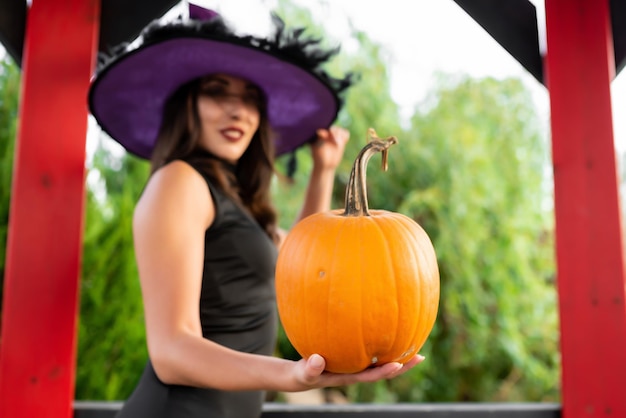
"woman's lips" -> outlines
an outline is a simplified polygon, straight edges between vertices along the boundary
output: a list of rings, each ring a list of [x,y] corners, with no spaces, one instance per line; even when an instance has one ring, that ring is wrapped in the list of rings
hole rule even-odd
[[[228,140],[232,142],[235,142],[239,140],[243,137],[243,130],[236,128],[227,128],[220,131],[220,133]]]

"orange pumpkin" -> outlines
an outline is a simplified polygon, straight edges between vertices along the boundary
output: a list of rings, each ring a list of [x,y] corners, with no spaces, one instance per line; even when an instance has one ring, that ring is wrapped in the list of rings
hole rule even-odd
[[[277,305],[283,327],[294,348],[305,358],[315,353],[322,355],[326,361],[326,370],[338,373],[351,373],[361,371],[371,366],[394,361],[404,363],[418,353],[431,331],[437,315],[439,299],[439,272],[434,248],[427,234],[415,221],[404,215],[388,211],[368,209],[365,178],[367,161],[375,152],[382,152],[384,170],[387,165],[387,154],[389,147],[397,142],[396,138],[381,139],[370,129],[371,140],[359,154],[354,164],[347,188],[345,209],[311,215],[294,226],[281,248],[278,256],[276,274]]]

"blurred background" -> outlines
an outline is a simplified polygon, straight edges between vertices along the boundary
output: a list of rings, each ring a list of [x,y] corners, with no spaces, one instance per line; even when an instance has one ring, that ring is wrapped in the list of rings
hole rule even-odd
[[[328,70],[341,74],[349,70],[361,74],[360,82],[347,93],[346,104],[336,121],[352,132],[344,162],[337,174],[333,207],[343,207],[345,187],[354,157],[365,142],[368,127],[375,128],[380,137],[396,135],[400,143],[389,153],[389,171],[382,172],[374,160],[368,171],[369,207],[404,213],[422,225],[431,238],[438,256],[442,293],[437,323],[421,352],[428,359],[413,371],[390,381],[356,385],[325,392],[326,402],[358,402],[389,403],[406,402],[559,401],[560,388],[556,278],[554,256],[554,223],[548,91],[452,0],[388,0],[383,3],[366,0],[240,0],[233,2],[210,0],[196,2],[214,9],[243,31],[263,34],[270,30],[270,12],[277,12],[289,26],[308,26],[312,35],[325,37],[329,45],[343,48]],[[90,120],[87,154],[87,199],[82,268],[76,400],[121,400],[129,396],[147,359],[141,299],[132,245],[131,224],[132,210],[148,176],[149,164],[125,153]],[[4,271],[8,212],[20,83],[19,69],[0,48],[0,280]],[[312,163],[306,146],[296,153],[298,167],[292,182],[277,176],[273,190],[282,228],[290,228],[295,218]],[[626,107],[626,76],[621,75],[612,83],[616,152],[620,162],[620,177],[624,178],[621,162],[626,156],[626,133],[622,115]],[[282,333],[275,355],[295,359],[299,357]],[[269,401],[290,401],[283,393],[269,393]],[[278,172],[285,174],[289,155],[278,161]],[[537,2],[538,14],[542,17],[542,2]]]

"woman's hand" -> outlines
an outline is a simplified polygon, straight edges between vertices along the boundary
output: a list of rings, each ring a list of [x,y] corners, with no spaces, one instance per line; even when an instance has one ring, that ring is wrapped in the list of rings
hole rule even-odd
[[[325,372],[325,360],[319,354],[313,354],[307,359],[302,359],[296,363],[294,372],[297,387],[293,391],[308,390],[306,389],[340,386],[348,385],[359,382],[374,382],[380,380],[393,378],[405,373],[424,360],[423,356],[417,355],[404,364],[393,362],[381,366],[369,368],[361,372],[350,374],[341,374]]]
[[[320,169],[335,169],[340,163],[342,159],[346,145],[349,139],[350,135],[349,131],[338,126],[333,126],[328,129],[317,129],[317,140],[311,144],[311,150],[315,168]]]
[[[317,140],[311,144],[311,150],[313,161],[313,168],[311,172],[303,205],[299,215],[295,222],[297,222],[314,213],[330,210],[331,198],[333,187],[335,171],[342,159],[346,144],[350,135],[348,131],[337,126],[333,126],[328,129],[318,129],[317,134]]]

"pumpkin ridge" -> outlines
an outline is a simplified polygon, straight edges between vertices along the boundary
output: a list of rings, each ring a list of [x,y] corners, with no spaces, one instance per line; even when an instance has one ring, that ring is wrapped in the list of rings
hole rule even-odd
[[[424,293],[427,296],[431,294],[433,289],[432,283],[432,279],[434,272],[430,269],[424,271],[427,264],[430,260],[432,254],[427,253],[422,242],[426,240],[430,241],[426,233],[421,226],[410,223],[411,219],[407,217],[402,220],[407,230],[412,229],[416,231],[411,234],[415,244],[412,249],[416,256],[417,264],[420,270],[419,271],[422,284],[427,283],[429,288],[423,290],[420,294],[420,299],[421,303],[420,310],[421,326],[417,326],[417,332],[414,339],[419,345],[418,350],[421,349],[432,329],[436,315],[429,315],[430,307],[432,301],[428,297],[424,298]]]
[[[333,274],[335,260],[332,260],[332,265],[326,267],[325,273],[327,282],[325,288],[325,295],[322,300],[318,300],[314,303],[326,303],[325,315],[314,315],[318,320],[322,318],[323,322],[321,328],[324,334],[320,341],[313,339],[313,335],[310,329],[320,329],[319,322],[313,326],[310,324],[313,318],[310,312],[305,312],[304,326],[307,339],[305,343],[305,348],[318,347],[315,353],[319,354],[326,358],[325,353],[332,352],[333,348],[329,340],[329,322],[331,305],[328,302],[330,299],[331,288],[333,284]],[[311,235],[309,243],[306,248],[307,252],[305,259],[305,272],[318,271],[321,263],[317,256],[319,245],[326,245],[325,240],[320,240]],[[323,213],[313,215],[315,222],[308,228],[317,231],[321,224],[336,224],[337,237],[340,234],[343,227],[342,223],[334,222],[333,217]],[[320,298],[320,285],[314,284],[316,288],[313,293],[315,298]],[[308,305],[308,301],[311,296],[311,292],[305,292],[304,299]],[[337,240],[335,243],[335,251],[339,244]],[[305,278],[305,280],[311,280],[314,278]],[[308,355],[315,354],[311,351]]]
[[[427,253],[426,258],[434,261],[434,265],[430,266],[428,278],[429,287],[428,294],[432,298],[429,302],[436,308],[431,312],[430,323],[429,321],[431,330],[436,320],[438,310],[440,294],[440,284],[439,279],[440,275],[437,261],[437,257],[432,242],[427,234],[425,230],[423,230],[423,240],[429,242],[431,247],[422,249],[422,252]],[[424,341],[429,335],[423,335]],[[436,297],[432,296],[436,293]]]
[[[398,301],[398,297],[399,291],[397,283],[398,278],[397,277],[396,271],[393,267],[389,267],[389,271],[392,277],[390,277],[387,286],[390,286],[392,282],[394,287],[394,292],[396,296],[393,300],[395,301],[395,310],[396,308],[395,322],[393,325],[393,340],[385,347],[384,352],[386,355],[395,349],[398,338],[399,319],[400,311],[401,311]],[[369,218],[378,231],[382,240],[384,247],[385,260],[383,264],[388,266],[393,266],[394,256],[389,243],[387,235],[382,227],[380,223],[384,222],[385,218],[377,215],[375,211],[370,211],[371,215]]]
[[[351,271],[346,271],[341,259],[337,254],[350,254],[351,237],[355,235],[355,226],[358,227],[353,218],[347,218],[339,214],[340,218],[336,220],[339,226],[334,234],[335,240],[332,262],[328,269],[330,273],[327,301],[333,300],[335,304],[327,303],[326,316],[327,320],[349,316],[357,321],[361,321],[362,307],[357,306],[361,311],[357,313],[348,299],[344,307],[337,306],[337,295],[346,295],[346,288],[354,295],[362,290],[360,277],[362,273],[360,265],[352,266]],[[346,319],[325,327],[326,338],[324,342],[327,344],[326,349],[330,354],[327,359],[327,370],[341,373],[358,371],[353,368],[362,364],[366,354],[362,346],[363,336],[362,322],[358,323],[350,323],[350,330],[342,329],[338,326],[346,323]],[[342,350],[348,350],[348,356],[342,354]],[[355,284],[360,285],[359,289],[355,289]],[[353,351],[356,347],[358,352]],[[359,280],[355,280],[358,275]]]
[[[335,271],[336,265],[338,262],[337,258],[333,258],[332,262],[329,269],[328,269],[331,274],[329,278],[329,282],[328,289],[326,296],[326,301],[331,300],[332,288],[336,281],[336,279],[332,273]],[[336,254],[341,246],[341,237],[346,227],[346,222],[340,222],[335,237],[335,243],[333,253]],[[326,326],[325,329],[325,341],[327,342],[331,341],[330,336],[330,327]],[[327,303],[326,316],[327,319],[332,317],[331,307],[332,309],[331,303]]]
[[[415,246],[415,238],[410,229],[405,226],[403,222],[398,222],[398,216],[389,214],[388,216],[393,218],[393,222],[387,222],[385,226],[393,230],[394,236],[400,236],[402,242],[411,242],[412,245],[406,247],[411,251],[410,255],[411,263],[411,270],[419,274],[419,264]],[[412,329],[406,332],[409,336],[406,345],[400,354],[401,360],[408,360],[403,357],[410,351],[416,351],[420,348],[416,346],[416,337],[420,329],[421,319],[423,316],[423,311],[422,294],[419,292],[414,295],[414,309],[418,312],[417,317],[412,323]],[[411,279],[419,281],[421,277]],[[403,300],[400,296],[397,300]],[[420,288],[420,283],[416,287]],[[401,314],[399,309],[399,315]]]
[[[369,265],[370,259],[365,252],[366,246],[359,246],[358,260],[359,272],[358,278],[359,288],[359,305],[361,308],[360,318],[361,322],[359,327],[360,331],[360,340],[361,356],[366,367],[376,363],[380,355],[377,347],[370,345],[371,334],[379,330],[368,328],[371,323],[370,312],[363,313],[369,311],[371,300],[369,300],[371,290],[363,285],[364,280],[363,265]],[[369,215],[360,215],[360,219],[356,227],[356,232],[354,235],[360,243],[370,239],[368,224],[371,220]],[[376,361],[371,360],[376,359]]]
[[[419,304],[418,313],[418,321],[416,321],[416,325],[411,338],[412,343],[411,347],[417,353],[421,348],[424,341],[422,340],[424,332],[424,330],[427,336],[430,332],[429,327],[423,326],[425,314],[427,314],[428,306],[425,300],[423,292],[420,285],[419,295],[416,299],[416,304]],[[414,231],[414,225],[403,222],[398,227],[405,235],[411,239],[413,243],[411,250],[421,285],[423,285],[422,263],[423,259],[420,256],[420,249],[415,247],[419,242]]]
[[[365,293],[368,289],[364,289],[363,282],[363,265],[366,260],[363,246],[359,246],[358,263],[355,264],[359,269],[358,279],[359,287],[359,297],[358,297],[360,309],[359,315],[360,323],[357,328],[359,331],[359,338],[360,344],[358,344],[361,352],[360,357],[368,360],[368,366],[371,361],[371,354],[366,345],[366,332],[365,327],[367,320],[363,318],[363,306],[365,306]],[[362,223],[356,224],[356,232],[355,236],[360,238],[359,241],[363,240],[363,233],[364,227]]]
[[[358,313],[357,317],[360,322],[354,329],[358,330],[359,335],[355,339],[359,341],[358,348],[359,350],[358,359],[354,362],[364,369],[368,367],[371,363],[371,358],[365,345],[365,333],[363,315],[363,297],[365,289],[363,285],[363,264],[364,260],[362,247],[360,247],[359,261],[361,261],[355,265],[358,266],[358,275],[354,274],[354,276],[358,277],[358,280],[354,280],[359,286],[358,290],[360,303],[358,304],[360,312]],[[363,229],[363,224],[360,222],[355,222],[355,218],[350,218],[346,217],[344,221],[347,224],[352,228],[356,227],[356,233],[353,232],[350,236],[362,237]],[[351,240],[347,240],[349,243]]]

